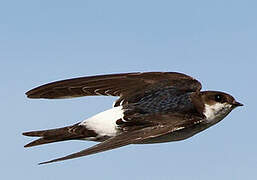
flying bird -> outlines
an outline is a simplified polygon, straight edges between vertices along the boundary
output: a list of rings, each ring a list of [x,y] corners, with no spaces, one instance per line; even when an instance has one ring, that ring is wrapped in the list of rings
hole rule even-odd
[[[202,131],[219,122],[231,112],[235,108],[243,105],[235,100],[232,96],[226,93],[217,91],[201,91],[201,83],[195,79],[185,74],[174,72],[146,72],[142,73],[128,73],[101,75],[77,78],[54,82],[40,86],[29,91],[26,94],[28,98],[36,98],[57,99],[99,95],[110,96],[119,96],[111,109],[104,111],[79,123],[61,128],[27,132],[22,133],[26,136],[39,137],[38,139],[24,146],[29,147],[61,141],[72,140],[87,140],[101,142],[94,146],[76,153],[63,157],[40,163],[38,164],[44,164],[76,158],[93,154],[132,144],[138,144],[159,143],[183,140],[192,136]]]

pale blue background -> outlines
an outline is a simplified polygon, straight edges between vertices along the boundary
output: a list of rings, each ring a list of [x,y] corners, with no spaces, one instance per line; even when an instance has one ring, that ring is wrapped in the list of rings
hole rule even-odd
[[[256,105],[257,53],[257,1],[240,0],[225,0],[209,1],[201,0],[162,1],[138,0],[122,1],[116,0],[96,1],[70,1],[64,0],[52,1],[42,0],[20,1],[0,1],[0,55],[1,129],[0,134],[1,140],[0,179],[25,179],[29,180],[42,179],[92,179],[159,180],[207,180],[227,179],[236,180],[249,180],[256,179],[257,163],[257,145],[256,141],[257,113]],[[246,106],[235,110],[223,121],[217,125],[185,141],[173,143],[149,145],[133,145],[107,152],[78,159],[38,167],[38,162],[58,157],[81,150],[94,144],[93,142],[64,142],[27,149],[22,146],[33,139],[21,136],[24,131],[59,127],[76,123],[101,111],[110,108],[114,99],[110,97],[91,97],[66,100],[35,100],[27,99],[24,94],[27,90],[51,81],[80,76],[132,71],[177,71],[186,73],[200,80],[203,84],[204,89],[221,90],[230,93]]]

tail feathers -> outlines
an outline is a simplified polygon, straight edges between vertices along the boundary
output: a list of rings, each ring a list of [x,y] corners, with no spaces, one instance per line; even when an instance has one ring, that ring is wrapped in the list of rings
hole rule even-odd
[[[36,140],[29,143],[24,146],[25,147],[30,147],[39,145],[44,144],[56,142],[60,141],[64,141],[64,139],[62,140],[50,139],[40,138]]]
[[[92,130],[87,129],[85,126],[84,126],[77,124],[74,125],[61,128],[47,130],[35,131],[28,132],[24,132],[23,135],[27,136],[36,137],[40,137],[40,138],[25,145],[24,147],[30,147],[39,145],[44,144],[62,141],[69,140],[80,139],[90,137],[95,137],[98,135]]]

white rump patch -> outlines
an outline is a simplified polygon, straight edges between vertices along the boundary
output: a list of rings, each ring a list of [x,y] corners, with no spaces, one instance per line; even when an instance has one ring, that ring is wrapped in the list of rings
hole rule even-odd
[[[84,125],[87,128],[91,130],[93,130],[100,136],[111,136],[109,137],[115,136],[117,132],[117,128],[116,121],[124,116],[122,108],[122,106],[118,106],[108,110],[104,111],[81,122],[80,125]]]

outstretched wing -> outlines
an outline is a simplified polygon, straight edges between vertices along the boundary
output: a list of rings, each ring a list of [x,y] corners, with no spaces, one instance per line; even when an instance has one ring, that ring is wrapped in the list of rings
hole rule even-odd
[[[120,96],[120,98],[116,104],[118,104],[122,101],[128,102],[132,99],[139,96],[147,91],[148,92],[157,88],[168,87],[173,87],[180,91],[192,92],[201,90],[201,85],[198,81],[191,77],[184,74],[173,72],[146,72],[144,73],[128,73],[118,74],[102,75],[86,77],[77,78],[54,82],[44,85],[40,86],[29,91],[25,94],[30,98],[45,98],[50,99],[69,98],[85,96],[103,95]]]
[[[180,114],[168,114],[164,115],[161,114],[157,115],[145,117],[144,118],[149,120],[149,122],[152,121],[151,125],[138,129],[130,131],[126,131],[126,128],[121,134],[107,140],[94,146],[76,153],[67,156],[52,160],[40,163],[41,164],[45,164],[60,161],[76,158],[93,154],[121,147],[126,145],[140,143],[150,139],[154,138],[183,129],[184,128],[188,128],[189,126],[193,126],[200,123],[202,120],[202,118],[195,116],[188,117],[184,115]],[[155,117],[154,121],[150,120]]]

